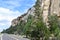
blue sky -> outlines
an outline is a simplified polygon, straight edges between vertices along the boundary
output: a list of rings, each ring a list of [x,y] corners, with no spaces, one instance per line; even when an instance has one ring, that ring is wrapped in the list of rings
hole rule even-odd
[[[33,6],[35,4],[36,0],[0,0],[0,32],[4,29],[6,29],[10,27],[11,23],[12,20],[26,12],[27,12],[27,10]]]

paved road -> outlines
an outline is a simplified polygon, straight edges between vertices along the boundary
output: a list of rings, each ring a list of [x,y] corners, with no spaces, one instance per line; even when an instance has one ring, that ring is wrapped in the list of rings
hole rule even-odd
[[[0,34],[0,40],[30,40],[26,38],[22,38],[20,35],[20,37],[17,35],[6,34],[2,34],[1,36]]]

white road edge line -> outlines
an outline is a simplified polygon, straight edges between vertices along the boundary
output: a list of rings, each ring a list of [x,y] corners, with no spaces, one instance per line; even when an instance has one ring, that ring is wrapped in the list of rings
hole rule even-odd
[[[2,40],[3,33],[2,35],[1,33],[1,40]]]

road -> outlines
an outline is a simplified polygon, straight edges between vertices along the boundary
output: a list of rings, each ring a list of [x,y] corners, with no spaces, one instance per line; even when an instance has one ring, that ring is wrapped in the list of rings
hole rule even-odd
[[[0,40],[29,40],[29,39],[21,37],[21,36],[10,34],[1,34],[0,36]]]

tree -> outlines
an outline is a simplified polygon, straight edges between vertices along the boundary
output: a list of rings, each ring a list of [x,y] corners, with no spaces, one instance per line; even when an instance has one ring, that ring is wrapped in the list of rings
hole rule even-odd
[[[26,29],[23,31],[26,31],[24,32],[29,34],[30,32],[30,37],[33,38],[35,39],[33,40],[40,40],[40,38],[44,38],[45,36],[46,40],[50,35],[50,32],[48,28],[46,26],[44,22],[43,23],[42,11],[40,7],[40,2],[41,1],[37,0],[35,7],[34,5],[35,9],[35,16],[33,20],[33,22],[30,18],[26,24],[24,29]],[[31,18],[32,18],[32,17],[31,16]],[[28,34],[26,34],[26,35],[27,35]]]
[[[29,15],[27,21],[27,23],[25,25],[23,30],[25,31],[23,32],[26,36],[26,37],[30,36],[31,30],[32,26],[31,28],[31,23],[32,23],[34,18],[33,17],[32,15]]]

